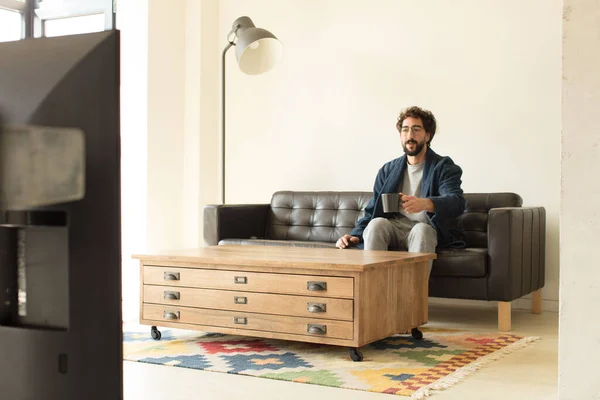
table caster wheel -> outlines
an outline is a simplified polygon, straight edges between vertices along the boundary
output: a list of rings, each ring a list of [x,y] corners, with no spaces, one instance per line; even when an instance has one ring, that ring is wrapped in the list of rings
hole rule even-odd
[[[411,336],[415,339],[417,340],[421,340],[423,339],[423,335],[422,331],[421,331],[417,328],[412,328],[411,332]]]
[[[152,326],[151,329],[151,335],[154,340],[161,340],[161,338],[162,336],[160,331],[158,330],[156,326]]]
[[[350,356],[353,361],[358,362],[363,361],[363,356],[361,352],[356,348],[350,348],[349,351]]]

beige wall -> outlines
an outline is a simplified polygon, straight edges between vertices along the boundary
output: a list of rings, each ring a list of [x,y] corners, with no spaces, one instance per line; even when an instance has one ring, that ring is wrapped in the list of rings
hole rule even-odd
[[[600,383],[596,364],[600,349],[600,325],[596,308],[600,301],[600,270],[593,252],[600,240],[600,224],[597,208],[600,203],[600,131],[598,127],[598,111],[600,107],[600,14],[600,2],[592,0],[565,0],[563,39],[563,76],[562,141],[561,232],[561,271],[559,349],[559,396],[561,400],[600,398]]]
[[[185,7],[175,7],[169,2],[153,0],[148,2],[148,157],[147,180],[147,208],[148,250],[153,251],[183,246],[184,240],[184,178],[185,144],[188,137],[185,133],[185,104],[186,20]]]
[[[541,205],[547,208],[547,275],[544,307],[556,310],[558,297],[558,227],[560,188],[561,0],[485,0],[461,0],[447,4],[436,1],[336,0],[319,1],[221,0],[219,4],[219,42],[222,49],[232,22],[241,15],[249,15],[258,26],[272,31],[284,43],[284,57],[281,64],[267,74],[256,76],[243,75],[236,67],[233,51],[228,55],[227,120],[227,183],[228,203],[267,202],[275,190],[371,190],[376,172],[383,163],[402,154],[395,123],[400,108],[415,104],[431,109],[439,121],[439,131],[433,142],[433,150],[452,157],[464,170],[463,187],[466,192],[512,191],[522,195],[525,205]]]
[[[219,131],[220,111],[219,95],[221,87],[220,78],[221,49],[218,37],[225,34],[219,30],[218,17],[218,0],[202,0],[202,6],[200,23],[201,27],[201,82],[200,105],[200,149],[199,160],[200,164],[199,197],[199,245],[204,245],[202,230],[203,224],[203,217],[202,210],[206,204],[220,204],[220,171],[219,167],[220,153],[220,135]]]
[[[199,157],[200,149],[200,123],[201,67],[201,24],[198,23],[201,15],[201,2],[197,1],[182,2],[186,19],[184,25],[185,33],[184,42],[185,46],[184,73],[184,119],[183,178],[184,183],[183,202],[183,228],[182,247],[197,247],[199,240],[199,197],[200,161]]]
[[[218,202],[218,120],[219,62],[217,44],[217,0],[181,1],[178,6],[159,0],[149,0],[148,57],[148,185],[147,198],[148,250],[157,251],[185,247],[197,247],[202,245],[202,205]]]

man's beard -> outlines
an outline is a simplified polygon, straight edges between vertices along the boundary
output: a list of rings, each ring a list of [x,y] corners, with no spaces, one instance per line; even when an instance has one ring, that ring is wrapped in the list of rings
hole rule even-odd
[[[418,143],[418,142],[414,140],[410,140],[405,143],[402,144],[404,152],[409,156],[415,156],[419,154],[423,149],[425,145],[425,142]],[[411,151],[407,149],[407,144],[412,143],[416,144],[415,149]]]

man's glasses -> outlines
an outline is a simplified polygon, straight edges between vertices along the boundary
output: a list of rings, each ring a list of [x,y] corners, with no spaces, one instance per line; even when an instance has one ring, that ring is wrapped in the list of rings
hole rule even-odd
[[[423,128],[419,126],[413,126],[412,128],[412,132],[413,134],[417,134],[423,131]],[[408,127],[402,127],[401,132],[402,133],[404,134],[408,134],[410,130],[410,128]]]

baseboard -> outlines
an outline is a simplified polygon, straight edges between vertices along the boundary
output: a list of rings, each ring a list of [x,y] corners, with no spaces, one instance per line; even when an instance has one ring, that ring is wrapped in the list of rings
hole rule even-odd
[[[485,308],[497,308],[498,302],[494,301],[467,300],[459,299],[450,299],[429,297],[429,305],[446,305],[465,306]],[[532,301],[530,297],[525,297],[516,300],[511,303],[511,308],[513,309],[531,310]],[[542,299],[542,311],[555,312],[559,311],[558,301],[554,300],[550,300]]]

